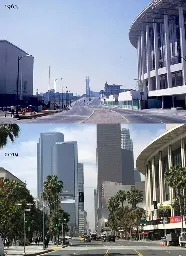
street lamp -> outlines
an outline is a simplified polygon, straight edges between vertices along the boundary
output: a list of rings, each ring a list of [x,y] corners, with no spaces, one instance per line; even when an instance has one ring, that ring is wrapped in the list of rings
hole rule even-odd
[[[67,87],[66,86],[62,86],[62,110],[63,108],[64,103],[63,100],[63,89],[67,89]]]
[[[62,234],[63,242],[63,246],[65,243],[65,233],[64,226],[64,222],[66,222],[66,219],[63,219],[62,222]]]
[[[43,237],[43,251],[45,248],[45,209],[46,209],[48,205],[45,205],[45,203],[43,200],[43,210],[42,208],[43,212],[43,235],[42,233]]]
[[[18,56],[18,72],[17,76],[16,91],[16,96],[17,94],[16,100],[17,104],[16,105],[16,113],[15,118],[19,118],[18,109],[19,95],[19,80],[20,66],[20,60],[23,58],[27,57],[31,57],[31,55],[27,54],[23,56]]]
[[[26,243],[26,224],[25,226],[26,220],[26,212],[30,212],[31,211],[30,207],[29,209],[24,209],[24,256],[26,253],[25,247]],[[34,204],[28,203],[25,205],[30,206]],[[19,203],[16,205],[21,206],[23,205]]]

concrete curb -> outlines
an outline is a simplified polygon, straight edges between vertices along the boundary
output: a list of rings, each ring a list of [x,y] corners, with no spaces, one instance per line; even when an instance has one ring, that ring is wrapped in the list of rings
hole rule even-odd
[[[29,253],[25,255],[27,256],[32,256],[37,255],[41,255],[55,251],[54,249],[49,249],[41,252],[33,253]]]
[[[93,109],[91,115],[87,117],[87,118],[82,121],[78,122],[78,124],[81,124],[88,120],[88,119],[92,117],[92,116],[95,112]]]

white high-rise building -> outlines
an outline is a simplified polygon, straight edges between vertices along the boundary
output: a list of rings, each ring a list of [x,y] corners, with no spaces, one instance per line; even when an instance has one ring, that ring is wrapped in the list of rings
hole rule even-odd
[[[64,142],[64,134],[60,133],[41,133],[40,136],[39,141],[37,144],[37,190],[38,198],[40,198],[41,194],[41,193],[43,190],[43,183],[48,175],[52,175],[52,146],[55,145],[56,142]]]
[[[133,143],[131,138],[130,137],[130,133],[129,129],[123,128],[122,127],[121,134],[121,148],[124,149],[128,150],[133,151]]]

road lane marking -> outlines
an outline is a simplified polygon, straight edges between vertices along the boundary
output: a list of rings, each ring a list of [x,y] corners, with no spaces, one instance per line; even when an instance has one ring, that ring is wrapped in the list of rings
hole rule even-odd
[[[139,256],[144,256],[142,254],[135,249],[134,250],[138,255]]]
[[[118,114],[124,119],[125,119],[127,123],[131,123],[130,122],[125,116],[122,115],[126,113],[124,113],[122,114],[116,111],[112,110],[110,111],[113,112],[114,112]]]

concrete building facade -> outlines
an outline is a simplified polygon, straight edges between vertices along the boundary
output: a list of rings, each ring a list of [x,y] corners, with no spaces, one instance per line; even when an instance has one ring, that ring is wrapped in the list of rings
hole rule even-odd
[[[153,0],[137,17],[131,26],[129,36],[131,44],[137,49],[138,57],[138,78],[140,91],[148,92],[149,98],[161,101],[161,108],[182,107],[186,108],[186,63],[185,59],[186,53],[186,35],[185,31],[186,27],[185,23],[186,21],[186,2],[179,0],[163,0],[155,1]]]
[[[18,73],[18,57],[22,57],[23,57],[20,61],[19,60],[20,66],[19,88],[19,96],[29,96],[33,95],[33,70],[34,60],[33,56],[24,57],[23,56],[25,56],[29,54],[27,53],[18,47],[9,42],[5,40],[0,40],[0,94],[9,94],[16,95],[16,85]]]
[[[140,154],[137,159],[136,164],[139,171],[145,175],[145,192],[147,219],[148,221],[157,220],[157,218],[162,218],[165,214],[166,218],[166,222],[165,225],[158,223],[158,229],[161,230],[167,229],[170,230],[181,230],[181,222],[180,211],[175,209],[171,206],[176,196],[172,188],[169,187],[164,177],[165,171],[173,166],[179,166],[186,167],[186,125],[182,124],[183,125],[178,125],[169,129],[159,137],[150,143]],[[154,226],[150,223],[145,226],[145,230],[154,230]],[[157,201],[158,209],[154,211],[153,201]],[[184,222],[184,228],[186,228],[185,221]],[[164,214],[161,212],[165,210]]]
[[[107,181],[105,180],[116,182],[121,182],[122,180],[122,168],[121,147],[121,129],[120,124],[98,124],[97,127],[97,159],[98,179],[97,186],[98,204],[98,208],[102,208],[101,202],[102,186],[102,182]]]
[[[0,180],[9,179],[10,180],[14,180],[20,183],[25,184],[25,183],[15,176],[10,172],[2,167],[0,167]]]
[[[133,185],[135,184],[134,177],[134,160],[133,151],[125,149],[121,149],[122,161],[122,182],[120,182],[124,185]]]

